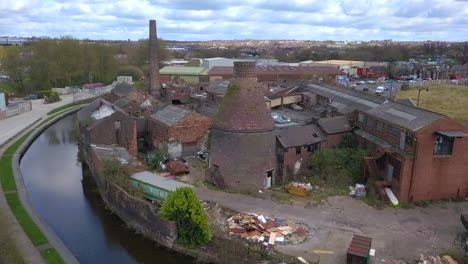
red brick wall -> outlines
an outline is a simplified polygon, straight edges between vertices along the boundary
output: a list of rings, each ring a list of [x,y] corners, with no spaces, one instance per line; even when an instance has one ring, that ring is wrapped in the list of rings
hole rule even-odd
[[[448,156],[434,156],[433,151],[434,151],[435,131],[440,130],[456,130],[468,133],[468,128],[450,118],[445,118],[428,127],[423,129],[417,133],[417,156],[415,162],[412,189],[410,195],[412,195],[414,200],[425,200],[446,198],[459,196],[468,197],[468,138],[454,138],[452,155]]]
[[[346,133],[339,133],[335,134],[327,135],[327,141],[321,143],[321,148],[329,148],[338,146],[341,143],[342,139]]]
[[[194,112],[184,118],[169,128],[169,138],[173,138],[182,143],[194,142],[202,139],[206,135],[212,124],[209,118]]]
[[[161,147],[164,142],[169,139],[169,127],[166,125],[150,117],[149,121],[149,125],[153,142],[153,146],[157,148]]]
[[[97,144],[111,145],[115,144],[124,147],[128,150],[131,155],[137,155],[137,140],[136,125],[136,121],[124,114],[120,112],[115,112],[115,113],[107,117],[96,125],[89,131],[90,139],[90,143]],[[120,132],[118,134],[115,128],[115,122],[120,120],[121,126]]]
[[[302,159],[300,169],[307,165],[308,160],[312,153],[308,152],[307,147],[301,147],[301,154],[296,154],[296,148],[294,147],[288,149],[284,151],[283,158],[284,156],[283,169],[283,176],[282,183],[286,182],[288,177],[293,176],[294,172],[294,166],[296,162]],[[300,170],[296,172],[299,173]]]
[[[160,76],[160,82],[163,83],[170,83],[171,81],[171,75],[163,74],[161,75]]]

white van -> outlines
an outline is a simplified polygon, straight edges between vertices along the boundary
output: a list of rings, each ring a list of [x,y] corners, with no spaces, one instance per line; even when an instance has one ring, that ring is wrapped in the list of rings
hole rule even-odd
[[[383,93],[385,89],[383,86],[379,86],[377,87],[376,88],[375,93],[378,95],[384,94]]]

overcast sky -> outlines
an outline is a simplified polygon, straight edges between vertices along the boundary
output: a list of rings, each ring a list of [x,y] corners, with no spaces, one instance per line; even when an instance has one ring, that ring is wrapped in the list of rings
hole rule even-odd
[[[67,35],[78,38],[123,40],[128,39],[136,40],[148,37],[148,19],[157,19],[158,37],[169,40],[262,39],[338,40],[380,40],[384,39],[403,40],[432,40],[463,41],[468,40],[468,0],[341,0],[337,1],[315,0],[146,0],[116,0],[112,1],[98,0],[0,0],[0,36],[42,36],[57,37]]]

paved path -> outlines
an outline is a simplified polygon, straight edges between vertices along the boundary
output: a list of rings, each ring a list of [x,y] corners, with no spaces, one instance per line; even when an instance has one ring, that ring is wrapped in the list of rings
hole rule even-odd
[[[331,197],[324,206],[312,206],[304,201],[293,204],[279,204],[270,200],[267,193],[264,199],[245,195],[228,193],[215,191],[204,188],[197,188],[196,192],[200,199],[215,201],[225,207],[241,212],[251,212],[268,216],[306,224],[310,227],[308,239],[305,243],[297,245],[276,245],[277,249],[291,255],[302,256],[311,261],[317,260],[320,255],[321,263],[339,263],[344,261],[345,253],[354,233],[368,236],[373,238],[372,246],[376,249],[375,263],[381,263],[381,259],[385,259],[387,263],[392,259],[417,259],[420,253],[429,254],[441,253],[451,247],[456,234],[464,230],[459,220],[460,212],[468,210],[468,203],[438,202],[432,204],[426,208],[402,209],[387,208],[382,210],[373,209],[360,201],[347,197]],[[331,250],[335,254],[317,254],[312,250]]]
[[[13,137],[40,118],[47,116],[47,112],[58,107],[71,103],[74,101],[85,99],[96,96],[91,94],[85,93],[75,94],[74,98],[72,94],[66,95],[62,95],[60,96],[62,100],[58,102],[50,104],[43,104],[43,99],[32,100],[32,110],[30,111],[1,120],[0,121],[0,145]]]
[[[71,103],[74,101],[89,98],[95,96],[90,94],[75,94],[75,98],[71,95],[61,95],[62,101],[51,104],[43,104],[41,100],[32,100],[32,110],[28,112],[5,119],[0,121],[0,150],[0,157],[12,142],[7,142],[17,135],[16,139],[27,133],[29,127],[39,119],[47,117],[47,112],[58,107]],[[5,199],[5,193],[11,193],[12,191],[3,192],[0,183],[0,221],[1,225],[0,236],[0,245],[8,243],[11,247],[5,250],[15,249],[22,256],[26,263],[40,264],[44,262],[38,250],[32,243],[23,230],[12,213]],[[57,240],[55,235],[51,236],[46,233],[48,238],[58,250],[67,251],[67,249],[63,249],[63,244]],[[0,255],[0,263],[3,261],[9,261],[9,259],[4,260]],[[40,249],[51,245],[48,244],[40,246]],[[2,230],[8,230],[8,233],[3,234]],[[75,259],[71,255],[70,259]],[[25,186],[17,186],[20,188]],[[0,248],[1,253],[3,248]],[[26,209],[27,205],[25,204]]]

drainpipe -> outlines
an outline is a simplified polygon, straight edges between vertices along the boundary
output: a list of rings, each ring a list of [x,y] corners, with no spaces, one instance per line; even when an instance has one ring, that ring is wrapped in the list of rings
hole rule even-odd
[[[418,139],[419,138],[415,137],[416,142],[415,145],[415,149],[413,153],[414,156],[412,164],[411,173],[410,181],[409,192],[410,201],[413,201],[412,191],[413,179],[414,169],[416,161],[418,146]]]

